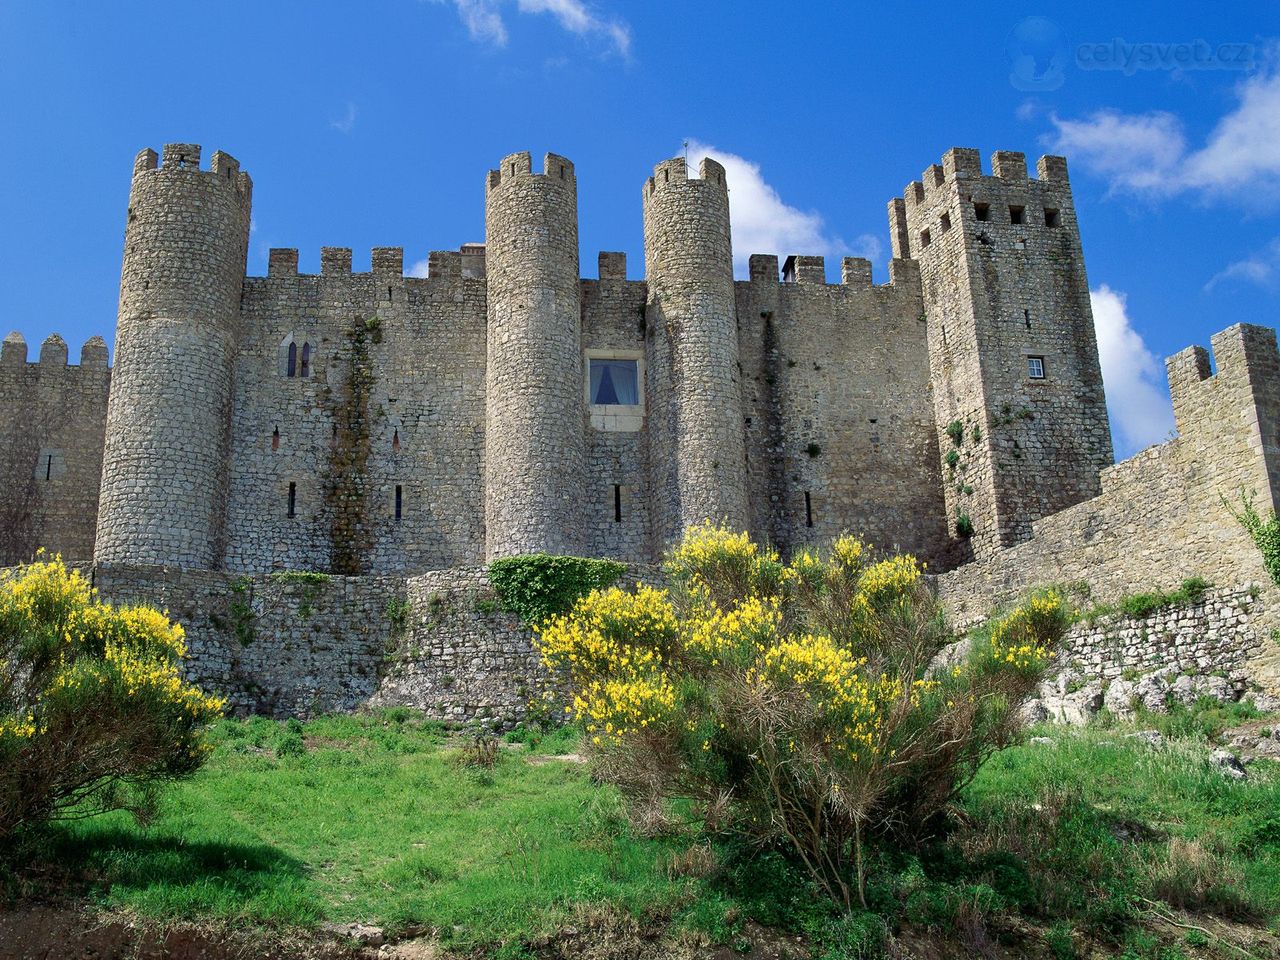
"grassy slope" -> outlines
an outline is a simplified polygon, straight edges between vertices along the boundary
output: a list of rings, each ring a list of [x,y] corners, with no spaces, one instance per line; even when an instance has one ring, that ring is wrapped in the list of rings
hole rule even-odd
[[[656,841],[633,837],[614,791],[591,784],[584,766],[549,756],[573,742],[559,733],[536,748],[504,750],[492,774],[465,767],[437,729],[404,710],[367,717],[330,717],[301,726],[260,720],[221,723],[214,731],[215,753],[203,772],[173,789],[156,824],[144,832],[122,813],[58,828],[38,859],[75,865],[91,882],[94,901],[160,918],[202,917],[308,925],[322,920],[374,922],[401,931],[427,927],[456,945],[532,940],[566,922],[576,904],[609,901],[635,914],[671,918],[731,942],[745,917],[812,933],[831,958],[861,956],[858,930],[831,933],[830,914],[775,857],[738,864],[722,849],[722,871],[708,879],[687,878],[670,864],[690,846],[690,838]],[[1248,781],[1235,784],[1207,766],[1204,743],[1191,738],[1157,750],[1123,740],[1123,730],[1047,731],[1057,743],[1014,748],[991,760],[965,794],[966,825],[918,857],[886,856],[873,883],[873,904],[894,923],[941,929],[972,927],[975,914],[998,929],[1000,917],[1028,917],[1060,940],[1051,955],[1065,957],[1072,932],[1109,937],[1132,957],[1178,957],[1143,947],[1137,932],[1153,901],[1269,924],[1280,911],[1280,772],[1256,764]]]

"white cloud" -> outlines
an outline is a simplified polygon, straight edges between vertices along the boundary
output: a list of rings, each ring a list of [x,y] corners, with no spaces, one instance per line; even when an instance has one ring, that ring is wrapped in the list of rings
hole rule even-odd
[[[744,276],[749,255],[761,253],[784,256],[792,254],[832,256],[846,254],[879,260],[883,253],[883,245],[879,238],[869,234],[859,236],[849,244],[829,232],[821,215],[812,211],[804,211],[785,203],[775,189],[766,182],[757,163],[697,141],[688,143],[688,162],[691,171],[696,171],[703,158],[711,157],[724,166],[728,185],[735,269]]]
[[[1280,236],[1270,242],[1267,247],[1246,258],[1232,263],[1213,276],[1205,286],[1205,291],[1210,292],[1221,283],[1240,282],[1253,283],[1271,290],[1280,285]]]
[[[330,127],[344,134],[350,134],[354,127],[357,117],[357,109],[354,103],[347,101],[345,111],[342,117],[330,120]]]
[[[1166,392],[1163,366],[1146,345],[1141,335],[1134,329],[1128,316],[1126,295],[1104,284],[1090,292],[1091,302],[1109,413],[1116,436],[1117,453],[1124,458],[1147,446],[1166,440],[1174,426],[1171,403]]]
[[[408,276],[418,278],[426,278],[429,274],[429,260],[425,258],[413,263],[408,272]]]
[[[514,0],[514,6],[518,13],[551,15],[562,29],[581,37],[602,40],[615,52],[625,58],[629,55],[631,43],[630,27],[624,22],[599,15],[583,0]],[[509,36],[502,10],[502,6],[511,6],[512,0],[433,0],[437,3],[451,3],[473,39],[501,47],[507,44]]]
[[[1280,70],[1272,70],[1247,79],[1236,89],[1238,104],[1219,120],[1200,148],[1189,150],[1182,120],[1173,114],[1161,111],[1130,115],[1113,110],[1100,110],[1083,119],[1050,118],[1056,132],[1045,139],[1050,147],[1109,179],[1112,191],[1161,196],[1195,191],[1211,198],[1244,191],[1250,199],[1269,194],[1272,199],[1280,197]]]

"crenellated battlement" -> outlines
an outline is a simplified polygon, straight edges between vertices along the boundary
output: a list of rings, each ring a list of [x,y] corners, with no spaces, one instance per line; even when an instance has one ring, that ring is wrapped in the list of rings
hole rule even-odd
[[[910,295],[919,294],[919,267],[915,260],[893,259],[890,263],[890,280],[884,284],[874,284],[871,261],[865,258],[845,257],[841,259],[841,282],[828,284],[825,273],[825,256],[789,255],[781,267],[778,255],[754,254],[748,258],[749,279],[745,282],[752,284],[797,285],[807,287],[821,286],[833,290],[886,290],[892,288],[904,288]]]
[[[1210,341],[1211,351],[1199,345],[1190,346],[1166,359],[1166,369],[1176,423],[1180,433],[1204,418],[1206,412],[1213,409],[1216,395],[1225,392],[1240,394],[1237,399],[1280,391],[1280,358],[1274,329],[1251,324],[1237,324],[1213,335]],[[1216,429],[1221,425],[1211,424]]]
[[[932,256],[941,248],[935,247],[925,255],[924,250],[939,241],[954,241],[967,233],[980,233],[989,238],[992,232],[1015,227],[1017,236],[1006,236],[1007,242],[1024,245],[1055,234],[1033,232],[1043,228],[1048,232],[1067,227],[1069,233],[1075,229],[1074,210],[1065,158],[1045,155],[1037,161],[1037,178],[1029,177],[1025,154],[1013,151],[997,151],[991,155],[989,174],[985,172],[977,149],[953,148],[942,157],[942,163],[927,167],[920,179],[907,184],[902,197],[892,199],[887,206],[894,257]]]
[[[370,271],[356,272],[353,267],[353,253],[350,247],[321,247],[321,268],[319,274],[300,272],[298,248],[271,248],[268,253],[268,279],[308,277],[362,277],[374,276],[384,279],[424,280],[462,277],[483,278],[485,257],[484,244],[466,244],[458,251],[430,251],[427,259],[428,271],[426,276],[405,276],[404,247],[375,247],[371,249]]]
[[[252,184],[249,175],[241,170],[238,160],[221,150],[213,152],[208,171],[201,169],[202,148],[199,144],[179,143],[164,144],[161,154],[150,148],[145,148],[136,155],[132,174],[135,179],[142,175],[159,172],[167,176],[178,174],[199,174],[209,179],[228,182],[247,196],[251,193]]]
[[[727,195],[728,188],[724,166],[710,157],[704,157],[699,164],[698,178],[689,177],[688,165],[685,157],[675,157],[655,165],[653,175],[646,180],[644,194],[646,199],[662,189],[672,186],[682,186],[686,189],[708,189]]]
[[[37,360],[28,362],[28,344],[20,332],[13,331],[5,337],[0,347],[0,366],[5,368],[36,367],[51,369],[73,368],[95,370],[108,368],[108,349],[104,339],[97,335],[91,337],[82,345],[78,364],[68,364],[69,352],[67,342],[58,334],[51,334],[42,342]]]
[[[505,156],[497,168],[489,171],[486,178],[486,190],[490,191],[498,188],[504,183],[518,179],[530,177],[575,182],[575,172],[573,162],[560,155],[548,152],[544,156],[542,173],[535,173],[532,168],[531,155],[527,150]]]
[[[1029,177],[1025,154],[1014,151],[995,151],[990,158],[990,174],[984,171],[979,153],[976,149],[955,147],[945,153],[940,164],[933,164],[926,168],[920,179],[910,182],[904,190],[903,197],[907,214],[914,214],[918,209],[931,207],[950,198],[953,191],[961,188],[978,191],[984,188],[1029,190],[1071,196],[1065,158],[1048,154],[1039,158],[1036,178]]]

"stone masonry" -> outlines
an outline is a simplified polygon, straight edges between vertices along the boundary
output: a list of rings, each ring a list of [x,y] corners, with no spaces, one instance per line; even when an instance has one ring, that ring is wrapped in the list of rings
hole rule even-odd
[[[882,550],[909,550],[928,561],[942,597],[962,624],[1040,583],[1085,580],[1099,600],[1200,575],[1224,591],[1265,584],[1249,631],[1270,630],[1280,599],[1232,512],[1246,495],[1265,513],[1280,503],[1280,358],[1273,330],[1242,323],[1213,337],[1214,373],[1206,349],[1192,347],[1168,361],[1179,437],[1114,466],[1083,257],[1065,159],[1042,156],[1032,177],[1022,153],[997,152],[987,173],[974,150],[955,148],[888,206],[893,253],[888,284],[873,284],[869,261],[846,257],[833,284],[821,256],[753,254],[747,279],[734,280],[728,182],[722,165],[707,159],[695,175],[680,157],[658,164],[641,186],[646,276],[632,280],[624,254],[600,253],[596,279],[580,277],[576,168],[560,155],[511,154],[485,177],[485,243],[430,253],[427,277],[405,276],[402,247],[375,247],[368,271],[355,272],[350,248],[324,247],[319,274],[300,274],[297,250],[272,249],[266,276],[245,276],[252,184],[235,159],[218,151],[204,168],[199,145],[173,144],[137,155],[127,213],[114,368],[96,337],[70,366],[64,341],[52,336],[31,364],[21,335],[10,334],[0,354],[0,564],[23,563],[42,547],[90,565],[106,596],[166,603],[194,634],[195,674],[235,694],[237,707],[284,714],[378,702],[412,702],[447,718],[516,716],[536,670],[526,633],[488,603],[482,565],[493,557],[544,550],[651,564],[691,523],[722,520],[788,552],[850,530]],[[256,627],[249,643],[227,617],[248,591]],[[386,611],[404,609],[408,620],[393,632]]]

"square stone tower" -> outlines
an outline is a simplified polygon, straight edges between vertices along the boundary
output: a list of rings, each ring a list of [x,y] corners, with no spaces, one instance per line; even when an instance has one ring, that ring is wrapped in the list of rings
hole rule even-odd
[[[1032,521],[1099,494],[1099,471],[1114,460],[1080,237],[1064,158],[1048,156],[1039,159],[1037,179],[1029,178],[1023,153],[995,152],[990,176],[983,173],[977,150],[954,148],[889,206],[894,257],[911,257],[920,263],[948,521],[952,535],[969,540],[978,557],[1030,538]]]

